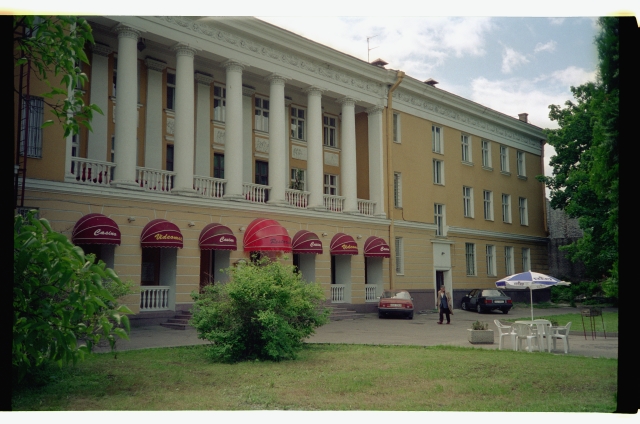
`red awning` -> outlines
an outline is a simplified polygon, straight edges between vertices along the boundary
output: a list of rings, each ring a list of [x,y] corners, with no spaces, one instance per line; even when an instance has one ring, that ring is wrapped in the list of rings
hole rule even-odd
[[[342,233],[338,233],[332,238],[330,246],[330,251],[331,255],[358,255],[358,249],[357,244],[352,237],[346,234]]]
[[[322,243],[316,234],[312,232],[305,230],[299,230],[294,236],[292,240],[292,252],[295,254],[323,254],[323,249]]]
[[[183,237],[179,229],[175,224],[163,219],[156,219],[149,222],[144,228],[141,234],[141,246],[144,248],[154,247],[175,248],[183,248]]]
[[[110,218],[104,215],[96,213],[92,213],[84,216],[77,221],[72,232],[72,242],[75,244],[99,244],[120,245],[121,241],[121,234],[118,225]]]
[[[244,247],[244,251],[274,251],[291,252],[291,240],[285,228],[280,225],[277,221],[269,219],[259,218],[253,221],[248,225],[243,239]]]
[[[204,227],[199,238],[199,245],[201,250],[237,250],[237,239],[229,228],[221,224],[212,223]]]
[[[390,258],[390,249],[388,245],[382,238],[374,236],[370,236],[365,242],[364,247],[364,257],[375,257]]]

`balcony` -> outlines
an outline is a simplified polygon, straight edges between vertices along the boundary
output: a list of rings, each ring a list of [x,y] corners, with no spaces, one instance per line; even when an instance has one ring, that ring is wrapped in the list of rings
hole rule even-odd
[[[243,183],[243,195],[246,200],[253,203],[266,203],[268,200],[268,195],[271,188],[270,186],[261,185],[257,184],[249,183]]]
[[[76,157],[72,157],[70,174],[71,174],[76,182],[82,184],[102,186],[109,186],[111,181],[116,164],[114,163],[83,158]]]
[[[216,178],[200,176],[194,176],[194,188],[196,192],[200,197],[211,198],[222,198],[225,192],[226,180]]]
[[[171,171],[167,171],[147,168],[140,167],[136,167],[136,180],[145,191],[162,192],[170,193],[174,185],[174,181],[176,173]]]
[[[289,189],[285,189],[285,198],[288,203],[292,206],[296,208],[300,208],[305,209],[308,207],[309,202],[309,198],[310,192],[303,191],[299,190]]]

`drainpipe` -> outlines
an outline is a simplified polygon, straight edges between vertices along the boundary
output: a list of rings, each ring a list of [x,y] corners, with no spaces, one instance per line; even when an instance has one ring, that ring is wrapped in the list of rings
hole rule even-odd
[[[546,186],[543,182],[542,186],[543,214],[543,220],[544,230],[548,237],[550,233],[548,225],[547,209],[546,202]],[[542,145],[541,160],[540,158],[542,174],[543,176],[544,174],[545,167],[544,148],[547,140],[542,140]]]
[[[387,205],[388,215],[390,219],[389,230],[389,245],[390,249],[389,268],[389,273],[390,289],[394,289],[395,271],[395,256],[396,252],[394,228],[394,179],[392,155],[393,135],[393,120],[392,97],[392,93],[401,83],[405,75],[404,71],[397,71],[397,79],[393,86],[389,89],[388,94],[386,114],[386,130],[387,170],[387,180],[388,188]]]

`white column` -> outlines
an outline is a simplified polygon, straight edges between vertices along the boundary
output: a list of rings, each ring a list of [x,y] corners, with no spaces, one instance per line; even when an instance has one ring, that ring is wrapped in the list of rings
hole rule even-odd
[[[383,112],[384,108],[380,106],[376,106],[367,110],[368,118],[369,180],[369,200],[376,203],[375,210],[375,216],[380,217],[386,217],[385,211],[384,194],[384,180],[383,139]]]
[[[120,24],[116,29],[118,36],[118,70],[117,93],[115,117],[115,145],[114,160],[116,164],[112,186],[124,188],[141,189],[136,182],[137,136],[137,95],[138,91],[137,72],[137,44],[140,31]]]
[[[243,105],[243,147],[242,162],[243,164],[242,181],[246,183],[254,183],[253,166],[253,123],[254,119],[253,110],[253,105],[255,89],[246,87],[242,87],[242,91],[243,95],[242,99]]]
[[[108,80],[108,74],[109,70],[108,61],[108,56],[112,51],[109,47],[99,44],[95,44],[92,49],[90,92],[90,103],[96,104],[105,114],[94,114],[91,123],[93,131],[89,131],[88,136],[88,143],[87,158],[101,161],[110,160],[110,155],[108,155],[108,142],[110,138],[108,135],[108,122],[107,113],[109,105],[109,89],[111,85]]]
[[[323,166],[324,162],[323,155],[323,121],[321,101],[322,99],[322,89],[313,86],[306,89],[307,97],[307,130],[308,128],[307,139],[308,150],[307,159],[307,189],[310,193],[309,198],[309,209],[325,209],[323,196],[324,188],[323,178],[324,172]]]
[[[288,185],[287,180],[288,170],[286,164],[287,153],[285,138],[287,134],[285,126],[285,100],[284,95],[285,79],[282,75],[272,74],[265,79],[270,82],[269,115],[269,186],[271,186],[268,203],[282,205],[286,204],[285,195],[285,190]]]
[[[358,213],[357,200],[357,180],[356,157],[355,111],[355,99],[346,97],[337,101],[342,104],[341,141],[342,146],[341,150],[340,167],[341,173],[340,177],[342,190],[341,195],[345,197],[343,213]]]
[[[148,71],[147,88],[145,140],[145,158],[144,167],[158,170],[162,169],[163,140],[162,139],[162,98],[163,94],[162,73],[166,67],[167,63],[148,58],[145,61]]]
[[[195,175],[202,176],[211,176],[211,171],[211,99],[210,101],[211,85],[214,80],[212,76],[196,72],[195,77],[197,84],[196,130],[195,161]]]
[[[237,62],[230,60],[223,64],[226,70],[226,121],[225,126],[226,130],[225,141],[225,179],[227,180],[224,198],[239,200],[245,199],[242,194],[243,188],[243,182],[242,178],[243,174],[243,141],[242,114],[243,110],[242,105],[242,72],[245,66]]]
[[[171,192],[186,195],[196,195],[193,188],[194,146],[195,136],[194,123],[194,63],[195,49],[185,45],[179,45],[173,48],[176,53],[175,124],[175,139],[174,143],[175,165],[175,187]]]

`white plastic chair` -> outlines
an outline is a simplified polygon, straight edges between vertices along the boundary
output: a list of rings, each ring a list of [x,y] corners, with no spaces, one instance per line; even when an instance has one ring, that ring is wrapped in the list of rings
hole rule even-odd
[[[501,350],[503,345],[503,338],[509,336],[511,340],[511,344],[514,350],[516,350],[516,334],[514,330],[513,330],[511,326],[502,324],[498,319],[495,319],[494,322],[498,329],[499,333],[499,350]]]
[[[530,325],[526,324],[522,324],[514,323],[514,327],[516,334],[516,350],[519,350],[521,341],[527,340],[527,350],[532,353],[533,350],[533,342],[538,340],[537,335],[532,332]]]
[[[536,333],[538,340],[538,345],[541,351],[546,350],[551,353],[551,338],[552,336],[551,323],[547,321],[548,322],[536,322],[536,326],[537,328]]]
[[[556,350],[556,339],[562,339],[564,344],[564,352],[566,355],[569,351],[569,342],[568,338],[571,324],[571,322],[569,322],[563,327],[556,328],[554,333],[550,336],[553,341],[553,349]]]

